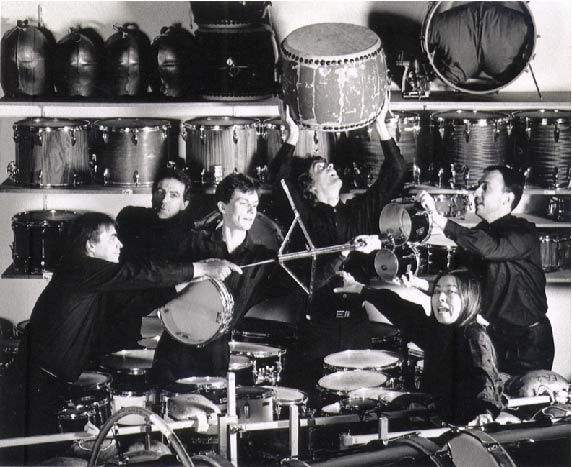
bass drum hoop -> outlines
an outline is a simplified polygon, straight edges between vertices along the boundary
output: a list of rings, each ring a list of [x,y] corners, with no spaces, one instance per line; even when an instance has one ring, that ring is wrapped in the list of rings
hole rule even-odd
[[[522,69],[516,76],[506,83],[493,89],[482,91],[467,89],[453,83],[448,80],[435,65],[433,61],[433,57],[429,50],[429,45],[428,40],[429,36],[428,32],[433,18],[435,14],[442,4],[453,3],[451,2],[438,1],[433,4],[426,16],[422,26],[421,43],[421,48],[425,53],[432,68],[442,81],[449,86],[459,91],[474,94],[490,94],[496,92],[509,85],[521,76],[527,67],[525,65]],[[527,66],[534,57],[537,39],[537,30],[535,21],[529,6],[524,2],[519,2],[529,16],[533,29],[532,33],[533,41],[532,47],[526,59]],[[457,4],[462,2],[453,2]]]
[[[488,434],[482,431],[474,430],[464,430],[452,437],[447,443],[452,461],[453,461],[454,465],[467,465],[465,462],[469,461],[471,464],[475,454],[474,449],[471,449],[471,455],[466,457],[471,457],[471,460],[465,458],[455,459],[454,450],[455,452],[455,446],[460,439],[463,439],[468,436],[470,440],[478,443],[480,448],[482,448],[482,452],[490,455],[498,467],[516,467],[516,465],[510,456],[498,441]]]

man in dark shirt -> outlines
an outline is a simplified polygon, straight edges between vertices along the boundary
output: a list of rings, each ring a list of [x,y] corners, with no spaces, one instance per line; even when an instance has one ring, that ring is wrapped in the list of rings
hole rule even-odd
[[[377,179],[364,193],[355,196],[344,203],[339,200],[342,182],[333,166],[321,157],[314,157],[300,160],[293,157],[299,131],[287,108],[282,109],[282,117],[288,128],[288,138],[272,162],[270,172],[276,186],[274,198],[278,220],[287,227],[292,219],[292,210],[279,182],[285,180],[295,205],[315,247],[325,247],[347,243],[359,235],[379,235],[378,219],[383,207],[399,194],[405,179],[406,165],[395,142],[388,132],[385,122],[389,98],[386,102],[374,125],[380,138],[384,157]],[[289,368],[285,378],[294,382],[305,381],[304,389],[311,391],[322,371],[323,358],[328,354],[346,349],[362,349],[371,347],[371,340],[369,320],[360,298],[335,296],[330,280],[341,267],[345,257],[339,254],[335,259],[330,256],[318,259],[316,272],[320,277],[313,298],[308,305],[307,315],[301,319],[302,353],[299,358],[304,361],[296,364],[299,368]],[[305,246],[302,237],[294,237],[292,249],[303,249]]]
[[[231,274],[225,281],[225,285],[234,298],[234,307],[230,327],[226,333],[202,347],[191,346],[178,341],[165,331],[162,335],[156,350],[153,366],[153,379],[159,387],[164,387],[181,378],[193,376],[225,376],[228,370],[230,351],[228,343],[230,339],[230,332],[233,327],[252,306],[269,295],[272,283],[279,283],[272,280],[271,275],[276,268],[273,263],[243,269],[241,274]],[[222,257],[238,265],[243,265],[275,257],[275,252],[256,242],[249,232],[256,217],[259,200],[257,183],[245,175],[239,174],[231,174],[224,178],[217,187],[215,194],[217,206],[222,216],[222,224],[213,231],[204,231],[196,234],[220,246]],[[291,287],[295,284],[291,282],[281,285]]]
[[[56,269],[52,278],[36,302],[16,360],[16,376],[22,386],[25,399],[24,430],[26,435],[57,432],[57,413],[68,390],[69,384],[76,381],[96,351],[95,344],[103,328],[104,315],[119,311],[114,300],[114,293],[121,291],[136,291],[150,288],[172,286],[190,280],[196,275],[206,275],[220,279],[226,278],[232,270],[241,271],[235,265],[223,260],[189,263],[172,263],[148,261],[118,263],[122,245],[117,236],[113,219],[103,213],[91,212],[79,216],[71,225],[67,236],[66,253],[60,265]]]
[[[475,257],[476,261],[471,266],[483,274],[483,305],[481,314],[490,324],[487,329],[497,351],[500,371],[515,375],[538,369],[551,370],[554,357],[554,344],[551,325],[547,317],[547,304],[545,290],[545,276],[542,270],[539,235],[534,224],[511,214],[520,201],[524,188],[524,176],[515,170],[504,166],[492,166],[485,169],[483,178],[474,194],[476,213],[483,221],[473,228],[466,228],[442,216],[436,211],[433,198],[426,192],[420,193],[418,199],[431,214],[434,224],[443,229],[443,233]]]

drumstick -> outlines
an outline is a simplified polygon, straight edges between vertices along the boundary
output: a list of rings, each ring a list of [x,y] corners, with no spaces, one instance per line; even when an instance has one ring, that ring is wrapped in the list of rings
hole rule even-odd
[[[335,253],[343,251],[353,251],[365,245],[365,242],[360,240],[355,242],[354,244],[346,243],[347,244],[336,245],[328,247],[316,248],[306,251],[294,252],[275,255],[276,257],[240,266],[242,268],[247,268],[275,262],[284,262],[327,254]]]

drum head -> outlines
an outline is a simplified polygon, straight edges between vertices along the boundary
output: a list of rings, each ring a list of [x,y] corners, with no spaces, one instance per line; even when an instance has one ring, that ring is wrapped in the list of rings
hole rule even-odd
[[[249,234],[256,244],[261,244],[274,251],[278,251],[284,239],[284,237],[280,228],[274,221],[265,215],[259,212],[256,217],[250,230]]]
[[[258,121],[252,118],[245,118],[226,116],[214,116],[212,117],[202,117],[189,120],[184,122],[184,127],[190,129],[197,129],[202,127],[211,130],[224,130],[236,126],[244,128],[254,128]]]
[[[200,376],[190,377],[178,379],[176,383],[177,386],[185,388],[188,388],[192,387],[198,389],[223,389],[227,387],[227,380],[222,377]]]
[[[141,333],[142,338],[153,338],[161,335],[163,331],[163,327],[160,320],[155,314],[151,316],[145,316],[142,318]]]
[[[154,129],[166,127],[170,127],[170,122],[166,120],[147,118],[115,118],[113,119],[98,120],[94,123],[101,129],[106,128],[114,130],[115,129],[140,129],[147,128]]]
[[[261,386],[237,386],[236,389],[236,399],[266,399],[271,398],[273,394],[273,390],[269,388]]]
[[[121,371],[129,370],[149,370],[152,366],[153,359],[155,351],[154,349],[132,349],[128,350],[122,350],[118,352],[104,356],[100,361],[100,362],[103,367]]]
[[[380,386],[385,383],[387,379],[385,375],[376,372],[360,370],[352,370],[333,373],[320,378],[318,382],[318,386],[323,389],[330,392],[334,392],[338,394],[345,394],[357,389]]]
[[[331,368],[358,369],[380,369],[395,365],[399,360],[398,355],[392,352],[377,350],[367,349],[365,350],[347,350],[329,355],[324,358],[324,363]]]
[[[475,430],[457,433],[447,444],[449,448],[451,459],[456,466],[498,467],[516,467],[512,459],[501,445],[491,436],[483,432],[479,432]]]
[[[281,386],[263,386],[273,391],[276,402],[279,406],[294,405],[298,405],[304,403],[308,399],[305,393],[297,389]]]
[[[343,58],[352,58],[357,59],[375,51],[381,46],[381,41],[375,32],[363,26],[347,23],[316,23],[299,28],[290,33],[282,43],[282,48],[290,54],[298,57],[319,60],[331,60]]]
[[[276,347],[272,347],[264,345],[245,342],[231,341],[229,345],[231,353],[240,354],[246,355],[252,358],[263,358],[276,357],[281,355],[285,353],[285,350]]]
[[[86,388],[93,387],[99,387],[100,385],[104,385],[111,382],[111,376],[107,374],[99,372],[83,372],[79,377],[73,384],[73,386],[86,387]]]
[[[448,85],[460,91],[477,94],[483,94],[495,92],[511,83],[525,70],[533,56],[536,43],[536,29],[531,11],[525,2],[437,2],[430,10],[425,20],[422,35],[422,45],[436,74]]]
[[[499,121],[508,119],[510,115],[500,112],[476,111],[461,110],[436,112],[430,115],[433,121],[444,121],[455,124],[462,125],[466,122],[481,124],[493,123]]]

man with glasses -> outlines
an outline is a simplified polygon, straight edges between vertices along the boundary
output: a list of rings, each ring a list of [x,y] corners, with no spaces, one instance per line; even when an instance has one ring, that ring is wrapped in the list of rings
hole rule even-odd
[[[529,371],[542,369],[551,370],[554,357],[554,344],[551,325],[547,317],[547,303],[545,291],[545,276],[542,268],[539,235],[534,224],[511,214],[520,201],[524,188],[524,176],[518,171],[506,166],[490,166],[485,169],[483,177],[474,193],[476,213],[483,221],[473,228],[464,227],[439,214],[435,209],[435,202],[429,193],[423,192],[418,195],[418,201],[430,212],[433,223],[443,230],[444,235],[454,241],[472,255],[471,267],[483,275],[483,303],[481,314],[489,323],[488,332],[497,350],[500,371],[513,375],[520,375]]]

